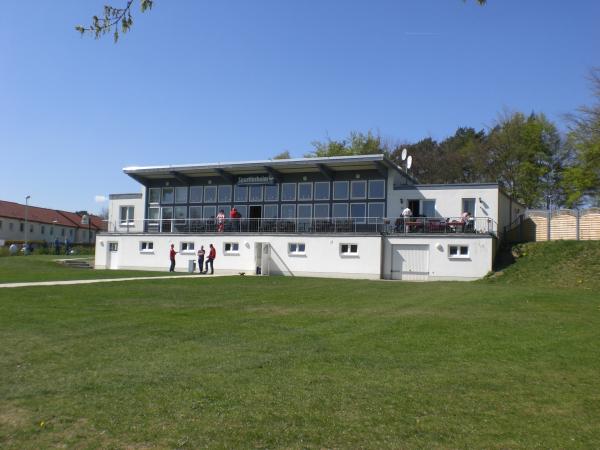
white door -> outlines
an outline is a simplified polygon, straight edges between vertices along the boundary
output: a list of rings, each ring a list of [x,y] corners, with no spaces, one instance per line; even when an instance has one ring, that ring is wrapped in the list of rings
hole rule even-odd
[[[427,280],[429,273],[429,245],[425,244],[400,244],[398,245],[392,245],[392,257],[391,278],[399,280]]]
[[[118,269],[118,243],[116,242],[108,242],[107,263],[107,265],[108,269]]]

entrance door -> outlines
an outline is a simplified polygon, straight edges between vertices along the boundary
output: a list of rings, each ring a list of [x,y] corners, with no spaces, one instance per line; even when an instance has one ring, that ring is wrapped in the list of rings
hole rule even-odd
[[[118,242],[108,242],[107,257],[107,262],[106,267],[109,269],[118,269]]]
[[[420,200],[408,200],[408,206],[412,213],[413,217],[415,217],[420,216],[421,212],[420,211]]]
[[[249,222],[249,231],[259,231],[260,220],[262,217],[262,205],[250,205],[248,214]]]
[[[255,261],[255,269],[257,275],[270,275],[270,247],[269,243],[263,242],[256,242],[254,245],[255,253],[254,251]]]
[[[425,244],[400,244],[398,245],[392,245],[392,259],[391,278],[399,280],[427,280],[429,273],[428,265],[429,261],[429,245]]]

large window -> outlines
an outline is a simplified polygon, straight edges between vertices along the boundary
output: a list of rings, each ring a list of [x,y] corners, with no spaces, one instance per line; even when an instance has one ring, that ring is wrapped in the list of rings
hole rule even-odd
[[[120,209],[120,224],[123,225],[133,225],[135,224],[134,219],[134,206],[121,206]]]
[[[242,218],[247,218],[247,205],[235,205],[236,210],[237,210],[241,217]]]
[[[385,180],[369,180],[369,199],[385,199]]]
[[[234,201],[237,202],[247,202],[248,200],[248,187],[246,186],[238,186],[236,185],[234,189]]]
[[[336,200],[347,200],[349,196],[348,189],[349,189],[348,185],[348,181],[337,181],[333,182],[333,199]]]
[[[162,198],[161,202],[169,204],[174,202],[174,189],[172,188],[163,188],[162,191]]]
[[[350,206],[350,215],[353,220],[357,223],[365,223],[366,219],[365,220],[366,214],[366,204],[364,203],[352,203]]]
[[[362,180],[358,181],[352,181],[351,184],[351,199],[366,199],[367,195],[367,185],[366,181]]]
[[[201,219],[202,217],[202,206],[190,206],[189,211],[189,215],[190,219]]]
[[[368,211],[369,223],[379,223],[380,219],[384,217],[384,203],[369,203],[368,207]]]
[[[219,186],[218,187],[218,202],[221,203],[227,203],[231,202],[232,192],[232,186],[230,185],[221,185]]]
[[[308,182],[298,183],[298,201],[311,201],[313,196],[313,187],[312,183]]]
[[[186,187],[176,187],[175,190],[175,202],[178,203],[185,203],[187,202],[188,194],[188,188]]]
[[[315,219],[325,219],[329,218],[329,204],[325,203],[326,204],[315,204],[314,207],[314,215]]]
[[[314,200],[329,200],[330,198],[330,183],[328,182],[315,182],[314,185]]]
[[[207,219],[216,217],[216,206],[204,206],[203,211],[203,217]]]
[[[275,202],[279,200],[279,186],[280,185],[277,184],[273,185],[269,185],[265,186],[265,190],[264,194],[266,203],[267,202]]]
[[[177,221],[181,223],[181,222],[185,222],[187,218],[187,207],[185,206],[177,206],[174,208],[175,220]]]
[[[294,204],[282,204],[281,207],[281,218],[288,219],[297,217],[296,216],[296,205]]]
[[[263,186],[261,185],[254,185],[249,187],[249,201],[252,202],[262,202],[263,200]]]
[[[263,218],[270,219],[276,219],[278,216],[278,205],[276,204],[265,204],[263,208]]]
[[[284,183],[280,186],[282,186],[281,195],[281,200],[284,201],[295,201],[296,199],[296,184],[294,183]]]
[[[475,198],[463,198],[462,201],[462,209],[461,213],[467,212],[473,217],[475,217]]]
[[[216,203],[217,201],[217,187],[215,186],[205,186],[204,189],[204,203]]]
[[[149,222],[156,222],[154,223],[155,225],[157,221],[158,222],[160,214],[160,208],[158,207],[149,207],[148,210],[148,218]]]
[[[160,201],[161,193],[161,189],[159,188],[150,188],[149,191],[149,203],[159,203]]]
[[[193,186],[191,187],[190,188],[190,203],[202,203],[203,197],[203,187],[201,186]]]
[[[332,213],[332,217],[337,218],[347,218],[348,216],[348,204],[346,203],[334,203],[333,206]]]

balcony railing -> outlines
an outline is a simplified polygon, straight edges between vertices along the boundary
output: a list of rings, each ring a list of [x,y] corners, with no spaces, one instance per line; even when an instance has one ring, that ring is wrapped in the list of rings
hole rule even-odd
[[[108,233],[192,233],[196,234],[209,233],[358,233],[385,234],[447,234],[452,233],[475,234],[496,234],[496,222],[489,218],[475,218],[465,222],[459,217],[442,218],[436,217],[378,218],[323,218],[255,219],[251,218],[233,219],[228,218],[222,219],[211,218],[207,219],[173,219],[153,220],[149,219],[125,222],[109,223]]]

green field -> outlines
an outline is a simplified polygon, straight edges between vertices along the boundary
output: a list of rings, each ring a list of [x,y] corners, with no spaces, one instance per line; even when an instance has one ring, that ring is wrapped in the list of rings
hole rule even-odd
[[[469,283],[413,283],[274,277],[183,278],[175,280],[151,280],[93,285],[0,289],[0,447],[10,449],[37,448],[479,448],[600,448],[600,243],[571,243],[529,246],[522,257],[500,277]],[[7,266],[0,260],[0,277]]]
[[[94,270],[68,267],[57,263],[57,259],[64,259],[64,257],[49,255],[31,255],[29,256],[10,256],[0,257],[0,284],[5,283],[72,280],[83,279],[124,278],[141,276],[145,277],[150,276],[157,276],[174,275],[168,272],[168,260],[165,266],[165,270],[161,272],[153,271],[104,270]],[[178,271],[175,275],[184,273]]]

